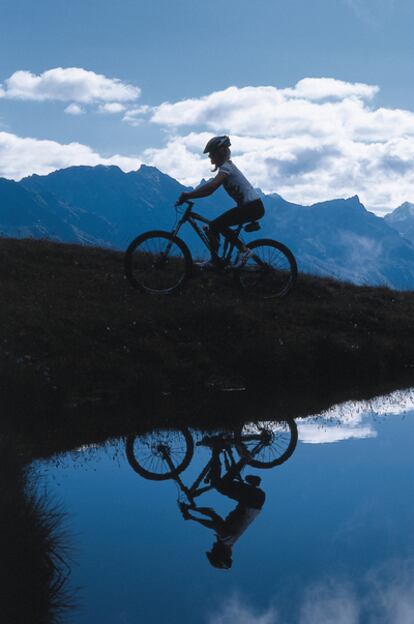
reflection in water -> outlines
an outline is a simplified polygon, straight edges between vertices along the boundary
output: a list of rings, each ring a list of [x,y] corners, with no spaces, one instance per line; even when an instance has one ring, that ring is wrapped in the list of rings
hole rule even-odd
[[[215,435],[205,436],[196,444],[210,450],[212,456],[190,487],[186,486],[179,475],[188,467],[193,455],[194,442],[189,430],[176,431],[164,430],[152,431],[140,436],[128,436],[126,443],[126,454],[131,467],[139,474],[148,479],[157,480],[174,479],[187,501],[178,501],[183,518],[196,522],[214,531],[216,539],[211,549],[206,554],[211,565],[217,568],[228,569],[232,566],[232,551],[235,544],[261,511],[265,501],[265,492],[260,488],[261,478],[254,475],[241,476],[245,466],[267,469],[283,464],[291,456],[296,447],[298,436],[296,425],[292,419],[288,421],[265,421],[244,425],[233,432],[222,432]],[[196,505],[196,499],[211,489],[237,502],[236,507],[223,519],[213,508]]]
[[[338,442],[342,440],[375,438],[377,434],[375,422],[386,416],[402,416],[414,408],[414,389],[402,391],[397,391],[387,395],[364,401],[350,401],[333,406],[315,416],[309,416],[297,419],[300,442],[315,444]]]
[[[414,558],[412,488],[414,477],[412,454],[414,417],[382,418],[383,414],[401,415],[414,406],[413,391],[366,402],[347,402],[311,418],[296,420],[301,442],[322,443],[347,440],[336,444],[303,444],[296,454],[297,431],[294,422],[271,422],[246,425],[234,431],[206,435],[192,430],[173,431],[165,429],[127,437],[127,463],[124,456],[125,438],[101,446],[86,444],[45,464],[38,462],[51,490],[57,489],[71,515],[71,524],[78,537],[78,566],[73,567],[71,584],[82,588],[82,607],[73,614],[74,624],[127,622],[209,624],[257,623],[326,624],[335,621],[351,624],[403,624],[414,622]],[[48,585],[32,564],[28,564],[25,578],[35,578],[35,583],[16,581],[12,558],[30,560],[26,538],[37,533],[32,519],[11,540],[11,528],[0,530],[3,539],[14,544],[6,558],[0,561],[3,593],[0,622],[20,621],[9,617],[10,604],[26,603],[25,623],[52,622]],[[34,604],[33,587],[39,604],[47,593],[46,617],[40,620],[34,606],[27,617],[27,605]],[[177,486],[179,513],[174,504],[168,506],[169,494]],[[213,566],[232,569],[225,574],[216,573],[207,563],[205,552]],[[6,514],[18,517],[21,511],[7,503]],[[283,464],[280,470],[262,470]],[[295,451],[295,461],[286,461]]]
[[[63,515],[59,509],[48,501],[46,496],[31,495],[32,478],[11,444],[3,440],[0,446],[0,486],[2,494],[2,515],[0,535],[1,621],[7,624],[57,624],[72,605],[66,586],[69,572],[65,559],[66,550],[65,537],[61,530]]]

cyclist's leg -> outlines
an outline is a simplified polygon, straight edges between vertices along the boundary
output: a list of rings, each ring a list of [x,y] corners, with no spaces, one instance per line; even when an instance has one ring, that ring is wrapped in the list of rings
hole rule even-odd
[[[260,199],[233,208],[227,211],[209,223],[210,232],[211,231],[217,234],[222,234],[235,243],[238,248],[242,248],[243,246],[239,241],[234,231],[230,229],[230,226],[239,225],[246,222],[257,220],[263,217],[264,213],[264,207],[262,202]]]

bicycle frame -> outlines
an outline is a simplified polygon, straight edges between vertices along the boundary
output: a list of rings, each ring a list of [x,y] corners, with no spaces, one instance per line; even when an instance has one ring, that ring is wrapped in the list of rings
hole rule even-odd
[[[179,474],[174,474],[173,478],[177,483],[182,491],[187,497],[191,504],[195,504],[195,499],[204,493],[214,488],[211,484],[200,487],[200,485],[208,475],[212,467],[213,458],[211,458],[190,487],[186,486],[181,479]],[[229,467],[228,472],[233,471],[242,479],[240,475],[241,470],[247,465],[249,460],[246,458],[241,458],[237,463],[234,457],[231,446],[234,444],[234,439],[228,440],[228,445],[224,446],[220,451],[225,457],[225,464],[227,460]],[[251,435],[242,437],[244,441],[249,441],[256,440],[258,443],[252,454],[253,457],[263,448],[263,443],[258,435]],[[171,471],[174,472],[175,468],[167,452],[165,452],[165,459]]]
[[[196,222],[200,222],[209,225],[211,221],[199,214],[191,211],[194,204],[195,203],[187,201],[187,207],[182,217],[178,221],[175,227],[171,233],[173,237],[176,237],[183,224],[188,222],[207,248],[213,257],[221,260],[224,264],[228,264],[234,249],[237,245],[237,240],[242,246],[243,242],[238,238],[243,227],[241,223],[234,231],[237,238],[233,240],[229,239],[225,234],[222,234],[225,240],[225,241],[221,258],[211,246],[210,241],[207,236]],[[167,246],[166,254],[168,254],[172,243]]]

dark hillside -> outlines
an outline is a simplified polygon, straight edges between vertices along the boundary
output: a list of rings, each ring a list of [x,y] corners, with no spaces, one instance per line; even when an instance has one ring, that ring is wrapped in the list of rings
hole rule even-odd
[[[180,297],[149,297],[135,292],[123,278],[123,257],[120,253],[103,249],[30,240],[0,239],[1,311],[0,340],[0,364],[2,376],[2,398],[26,407],[45,394],[55,397],[57,404],[73,404],[80,400],[132,396],[141,398],[185,391],[192,394],[239,384],[268,394],[291,388],[316,389],[329,393],[333,388],[350,387],[382,381],[396,385],[409,384],[414,374],[414,293],[397,292],[382,288],[358,287],[328,279],[300,276],[296,289],[284,300],[258,302],[242,297],[230,277],[207,276],[190,283]]]

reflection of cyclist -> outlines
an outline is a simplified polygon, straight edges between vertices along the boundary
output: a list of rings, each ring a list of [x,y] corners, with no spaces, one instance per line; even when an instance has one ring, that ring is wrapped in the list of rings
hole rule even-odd
[[[265,500],[265,492],[258,487],[261,481],[259,477],[250,475],[246,477],[245,482],[241,481],[238,473],[230,471],[221,479],[221,466],[219,456],[219,451],[214,451],[210,476],[212,486],[220,493],[238,502],[236,508],[224,519],[211,508],[190,506],[182,503],[180,507],[184,518],[193,520],[215,531],[217,540],[206,554],[211,564],[218,568],[229,569],[232,564],[232,548],[236,542],[261,511]],[[193,512],[204,516],[204,518],[196,516],[190,513],[190,507]]]
[[[259,219],[264,216],[264,206],[257,192],[250,183],[231,160],[231,153],[229,148],[231,144],[228,136],[218,136],[211,139],[204,148],[204,153],[208,153],[211,162],[214,166],[214,171],[219,171],[215,177],[191,192],[182,193],[177,202],[177,206],[187,200],[209,196],[222,185],[227,192],[238,205],[227,211],[209,223],[208,235],[212,249],[217,253],[220,242],[220,233],[224,234],[229,238],[236,241],[235,233],[228,227]],[[242,245],[236,267],[243,265],[252,252]],[[213,256],[205,265],[214,266]]]

